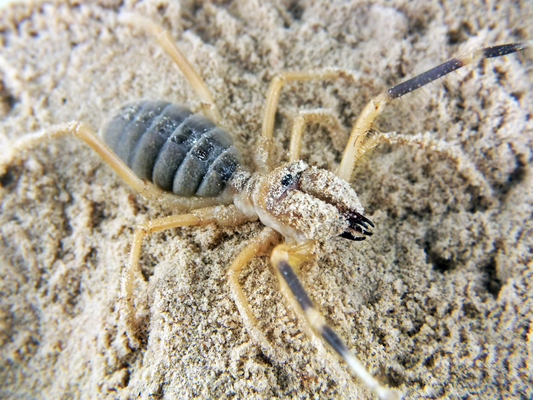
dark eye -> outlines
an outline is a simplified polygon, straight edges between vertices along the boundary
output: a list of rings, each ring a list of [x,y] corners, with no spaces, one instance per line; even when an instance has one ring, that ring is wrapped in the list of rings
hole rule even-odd
[[[293,176],[291,174],[287,174],[282,178],[281,183],[283,186],[287,186],[291,184],[293,180]]]

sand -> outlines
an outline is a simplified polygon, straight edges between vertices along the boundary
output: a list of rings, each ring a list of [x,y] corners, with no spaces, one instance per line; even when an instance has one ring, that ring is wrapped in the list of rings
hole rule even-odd
[[[334,66],[353,70],[355,79],[291,84],[283,90],[275,127],[276,161],[284,159],[292,120],[301,109],[328,108],[339,118],[343,130],[333,132],[327,125],[313,125],[306,131],[302,157],[312,164],[331,169],[337,167],[348,130],[364,104],[382,90],[458,54],[487,45],[532,39],[533,4],[419,1],[362,2],[354,1],[288,1],[144,2],[104,0],[92,2],[50,2],[16,5],[0,10],[0,155],[3,171],[0,177],[0,397],[5,399],[184,398],[374,398],[333,356],[321,357],[284,301],[267,257],[257,257],[244,270],[241,281],[254,312],[278,356],[268,357],[251,341],[230,294],[226,273],[230,262],[262,226],[258,221],[230,228],[211,227],[175,229],[148,237],[143,248],[142,267],[146,283],[136,282],[137,310],[146,328],[138,349],[128,341],[118,310],[119,288],[135,225],[170,212],[138,197],[87,145],[70,136],[42,143],[34,149],[10,156],[10,145],[26,135],[69,120],[83,121],[97,129],[112,109],[133,98],[163,98],[199,110],[199,100],[164,52],[142,32],[116,23],[119,12],[136,11],[165,26],[213,91],[222,115],[222,125],[232,132],[247,164],[260,134],[264,98],[271,79],[277,72]],[[531,57],[513,55],[468,68],[388,106],[374,128],[409,135],[428,134],[445,149],[384,144],[359,166],[352,183],[376,228],[374,236],[363,243],[337,239],[328,242],[324,256],[300,268],[302,282],[329,323],[379,380],[403,393],[406,398],[533,398],[533,327],[533,256],[532,91]]]

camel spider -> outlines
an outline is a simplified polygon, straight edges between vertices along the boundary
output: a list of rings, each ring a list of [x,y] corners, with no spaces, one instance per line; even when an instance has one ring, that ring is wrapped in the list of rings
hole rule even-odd
[[[251,258],[272,248],[271,259],[279,278],[282,291],[303,324],[307,335],[325,341],[344,360],[359,379],[381,399],[399,398],[398,393],[381,385],[351,353],[325,321],[306,293],[295,272],[299,264],[318,256],[320,243],[337,236],[356,241],[371,235],[372,222],[364,216],[364,210],[349,182],[355,165],[362,155],[382,140],[396,141],[389,136],[380,134],[368,135],[372,123],[387,103],[423,86],[444,75],[483,58],[497,57],[524,50],[531,43],[517,43],[485,48],[447,62],[374,97],[362,111],[353,128],[338,171],[334,173],[309,166],[299,159],[302,133],[306,122],[327,118],[323,112],[300,113],[292,130],[288,162],[276,168],[272,166],[271,153],[274,118],[281,89],[285,82],[343,77],[350,72],[336,69],[283,73],[274,78],[267,95],[262,133],[254,159],[258,170],[253,174],[240,165],[240,157],[228,134],[215,126],[220,117],[212,96],[203,81],[179,51],[166,32],[144,18],[129,15],[123,17],[123,22],[132,23],[151,33],[176,63],[202,101],[205,117],[166,102],[140,101],[128,104],[102,128],[102,141],[84,123],[72,122],[57,126],[37,135],[29,136],[15,144],[14,151],[29,148],[42,139],[73,133],[89,145],[134,189],[144,197],[164,204],[176,211],[191,211],[187,213],[155,219],[136,228],[122,288],[122,311],[130,341],[136,343],[136,328],[132,297],[134,279],[140,276],[139,262],[142,240],[148,234],[169,228],[206,225],[212,223],[231,226],[258,219],[266,226],[240,253],[230,266],[228,274],[231,291],[246,328],[257,344],[268,353],[275,353],[265,336],[257,327],[257,322],[238,282],[241,270]]]

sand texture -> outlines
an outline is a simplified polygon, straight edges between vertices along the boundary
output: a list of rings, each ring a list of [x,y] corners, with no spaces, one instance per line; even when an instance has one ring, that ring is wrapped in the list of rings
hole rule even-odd
[[[375,398],[332,356],[321,356],[283,300],[268,257],[256,257],[243,271],[241,282],[255,315],[278,356],[268,356],[250,340],[227,285],[227,267],[247,242],[262,230],[259,221],[237,226],[174,229],[150,236],[144,243],[141,264],[146,282],[136,281],[136,308],[146,328],[136,349],[127,339],[119,310],[120,284],[135,225],[170,212],[137,196],[86,144],[70,136],[47,141],[30,150],[11,155],[10,145],[26,135],[69,120],[83,121],[97,130],[112,110],[127,101],[139,98],[167,99],[199,111],[200,103],[169,57],[145,33],[116,22],[120,12],[134,11],[164,25],[212,90],[222,115],[222,125],[232,133],[248,166],[260,134],[264,101],[270,80],[279,71],[337,67],[353,70],[354,79],[289,84],[282,91],[275,127],[276,161],[285,160],[292,120],[301,109],[327,108],[340,119],[341,130],[313,123],[305,132],[302,158],[312,164],[333,170],[340,161],[344,141],[358,113],[372,96],[453,56],[488,45],[532,39],[533,3],[460,1],[224,1],[164,1],[103,0],[90,2],[48,2],[13,6],[0,10],[0,397],[4,399],[194,398],[243,399],[292,398]],[[494,59],[460,71],[388,106],[375,124],[376,130],[410,135],[425,134],[439,142],[437,146],[382,145],[359,166],[352,182],[370,219],[376,224],[375,235],[363,243],[337,238],[326,243],[324,256],[301,267],[301,281],[333,328],[381,382],[402,392],[407,399],[533,398],[533,170],[533,83],[531,54]]]

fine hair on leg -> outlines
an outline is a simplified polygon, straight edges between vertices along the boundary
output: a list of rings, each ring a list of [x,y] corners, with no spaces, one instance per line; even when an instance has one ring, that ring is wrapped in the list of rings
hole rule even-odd
[[[265,108],[262,125],[262,133],[257,147],[254,153],[254,161],[257,167],[260,172],[268,172],[272,170],[271,152],[273,135],[275,114],[278,106],[279,98],[283,85],[287,82],[312,80],[319,79],[334,79],[341,78],[355,80],[354,74],[348,70],[331,68],[322,70],[310,71],[284,72],[274,77],[271,82],[266,97],[265,104]]]
[[[278,358],[276,351],[269,342],[263,333],[257,326],[257,321],[249,304],[243,292],[239,279],[240,274],[244,266],[254,257],[264,252],[281,239],[281,235],[276,231],[267,227],[262,230],[259,235],[252,239],[238,255],[232,263],[229,269],[228,274],[229,285],[233,295],[234,300],[248,332],[267,355],[274,358]]]
[[[357,358],[353,355],[335,332],[327,324],[324,317],[315,307],[312,301],[299,280],[294,270],[299,263],[310,257],[312,247],[312,243],[304,243],[291,246],[283,244],[276,247],[272,252],[271,260],[274,267],[278,272],[278,276],[291,291],[282,291],[285,295],[289,294],[295,298],[301,310],[297,315],[304,316],[308,323],[312,328],[315,334],[320,336],[346,363],[357,377],[382,400],[395,400],[400,398],[399,394],[395,391],[383,386],[371,375]]]
[[[220,113],[214,101],[212,94],[203,80],[186,58],[185,58],[172,39],[167,31],[157,24],[147,18],[131,13],[124,13],[119,15],[119,21],[122,23],[135,26],[154,36],[155,39],[158,43],[173,60],[192,87],[202,104],[202,112],[217,125],[220,120]]]
[[[147,199],[168,207],[174,211],[178,212],[197,208],[213,206],[220,203],[220,199],[216,197],[212,198],[188,197],[178,196],[172,193],[164,191],[150,182],[138,178],[132,170],[106,145],[95,132],[84,123],[75,121],[56,125],[33,134],[26,135],[16,142],[10,147],[11,151],[6,161],[8,162],[18,153],[25,150],[29,150],[44,140],[48,140],[69,134],[72,134],[87,143],[108,165],[112,167],[115,171],[125,182],[142,196]]]
[[[300,159],[301,143],[304,129],[307,124],[312,123],[328,124],[331,132],[339,132],[343,130],[339,120],[331,111],[324,109],[316,109],[318,110],[300,111],[297,117],[294,119],[290,142],[289,157],[289,162],[294,162]]]
[[[388,102],[401,97],[430,83],[458,69],[486,58],[492,58],[506,55],[521,51],[532,46],[532,42],[527,42],[523,43],[516,43],[490,47],[479,49],[465,55],[454,58],[417,76],[395,86],[376,96],[364,107],[355,123],[353,127],[340,164],[338,172],[338,176],[346,181],[350,181],[355,166],[357,162],[368,148],[365,144],[368,138],[368,134],[374,121]]]
[[[195,210],[188,214],[176,215],[169,216],[152,220],[137,226],[134,232],[130,254],[122,282],[121,296],[123,316],[125,323],[126,333],[133,347],[138,347],[140,343],[137,338],[137,325],[135,321],[133,302],[133,283],[136,276],[142,278],[139,263],[141,255],[141,247],[144,237],[152,233],[167,229],[189,226],[202,226],[214,223],[225,226],[237,226],[251,219],[234,206],[229,206],[219,206],[206,208]]]

